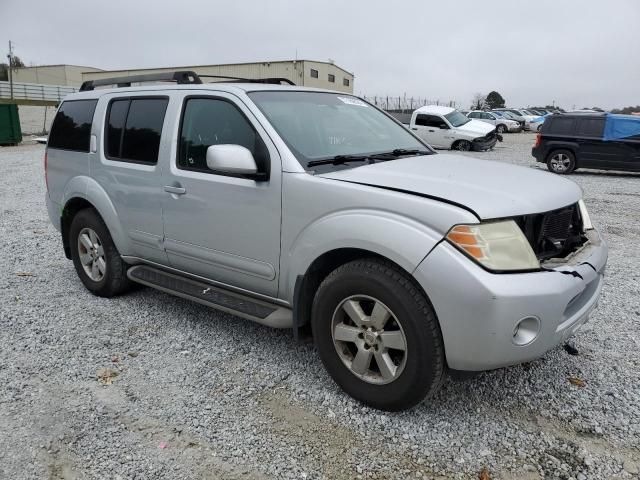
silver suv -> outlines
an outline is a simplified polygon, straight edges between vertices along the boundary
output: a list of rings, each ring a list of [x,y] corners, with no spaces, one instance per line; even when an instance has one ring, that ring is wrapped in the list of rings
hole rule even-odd
[[[84,85],[81,92],[68,96],[60,107],[52,127],[45,158],[48,216],[61,233],[64,250],[88,291],[109,298],[124,292],[136,282],[274,327],[293,329],[294,335],[312,334],[318,353],[330,375],[349,395],[373,407],[392,411],[412,407],[437,389],[447,370],[482,371],[533,360],[563,341],[582,325],[598,302],[608,250],[591,223],[577,184],[549,173],[450,154],[438,154],[394,119],[362,99],[346,94],[291,86],[249,82],[202,84],[198,77],[176,75],[177,84],[97,89],[97,84]],[[127,85],[127,79],[114,79],[114,84]]]

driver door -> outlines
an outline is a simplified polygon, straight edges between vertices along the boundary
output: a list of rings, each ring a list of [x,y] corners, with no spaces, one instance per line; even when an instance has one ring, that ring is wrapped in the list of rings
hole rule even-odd
[[[449,128],[441,117],[435,115],[423,114],[418,114],[416,117],[415,124],[412,130],[414,130],[418,136],[427,142],[431,146],[439,148],[449,148],[449,141],[445,138]]]
[[[271,296],[277,295],[280,249],[281,201],[281,162],[277,150],[248,108],[233,95],[216,91],[215,95],[185,95],[181,100],[180,124],[175,132],[173,152],[169,167],[162,174],[164,193],[163,209],[165,248],[171,266],[182,271],[254,292]],[[259,172],[266,174],[263,178],[244,177],[240,175],[212,171],[207,167],[206,152],[209,145],[232,144],[244,146],[253,154]]]

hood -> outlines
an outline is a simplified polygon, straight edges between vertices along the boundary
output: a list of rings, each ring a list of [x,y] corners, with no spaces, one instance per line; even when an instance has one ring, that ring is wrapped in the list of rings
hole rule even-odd
[[[449,203],[461,205],[473,211],[482,220],[545,212],[567,206],[577,202],[583,196],[580,187],[571,181],[549,172],[497,162],[452,154],[435,154],[425,156],[411,157],[317,175],[325,178],[392,189],[439,199]]]
[[[486,122],[478,120],[473,119],[465,124],[459,127],[455,127],[455,130],[462,131],[466,133],[470,133],[477,134],[483,136],[495,129],[495,126]]]

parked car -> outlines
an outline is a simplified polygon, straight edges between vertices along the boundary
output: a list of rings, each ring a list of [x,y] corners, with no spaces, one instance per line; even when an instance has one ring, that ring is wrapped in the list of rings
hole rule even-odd
[[[519,120],[516,116],[509,112],[505,111],[491,111],[492,114],[498,117],[517,122],[519,126],[519,129],[513,131],[519,132],[524,130],[525,123],[526,123],[523,118],[523,120]]]
[[[346,93],[278,85],[252,82],[204,84],[192,71],[92,81],[64,99],[54,119],[45,154],[46,205],[51,222],[61,232],[62,246],[85,287],[95,295],[112,298],[138,283],[273,327],[293,328],[294,338],[308,330],[330,375],[349,395],[375,408],[403,410],[436,392],[447,370],[479,371],[530,361],[564,341],[586,322],[599,297],[608,250],[590,221],[579,187],[571,181],[531,169],[450,154],[436,154],[427,143],[377,107]],[[122,86],[140,80],[176,80],[179,85]],[[460,119],[455,111],[445,122],[453,130]],[[122,88],[99,88],[114,84]]]
[[[538,162],[545,163],[550,171],[560,174],[569,174],[579,168],[590,168],[612,170],[640,171],[640,119],[634,121],[632,116],[614,116],[604,113],[568,113],[550,115],[544,123],[533,147],[532,154]],[[625,137],[605,139],[605,126],[607,121],[615,122],[622,117],[630,117],[629,124],[638,123],[635,135]]]
[[[513,119],[517,121],[523,125],[523,130],[529,130],[529,126],[530,116],[526,115],[522,112],[516,109],[502,108],[498,108],[491,111],[505,112],[508,113],[514,117]]]
[[[512,132],[518,132],[521,130],[519,122],[507,119],[494,113],[476,110],[477,111],[472,111],[466,116],[469,118],[481,121],[495,126],[497,133]]]
[[[451,149],[463,151],[482,151],[491,149],[501,137],[497,136],[495,127],[479,121],[470,119],[458,111],[450,107],[430,105],[422,107],[414,111],[411,118],[410,128],[417,135],[434,148],[443,149]]]

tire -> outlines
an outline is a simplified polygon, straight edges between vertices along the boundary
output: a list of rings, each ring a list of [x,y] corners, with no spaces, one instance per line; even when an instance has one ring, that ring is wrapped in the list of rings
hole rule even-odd
[[[570,150],[554,150],[547,156],[547,160],[546,162],[548,170],[557,174],[570,174],[575,170],[576,166],[575,155]]]
[[[472,147],[472,143],[466,140],[459,140],[454,143],[452,148],[455,150],[462,151],[470,151]]]
[[[320,286],[314,298],[311,322],[315,343],[324,366],[337,384],[350,396],[376,409],[398,411],[412,407],[438,390],[445,372],[444,346],[438,322],[430,302],[410,276],[393,264],[376,259],[361,259],[342,265],[327,276]]]
[[[121,294],[131,287],[132,283],[126,276],[127,265],[123,262],[108,230],[98,213],[92,208],[79,211],[73,219],[70,227],[69,240],[72,259],[77,273],[86,288],[95,295],[103,297],[111,297]]]
[[[501,134],[504,133],[505,133],[506,129],[505,125],[501,124],[499,124],[496,128],[497,133]]]

